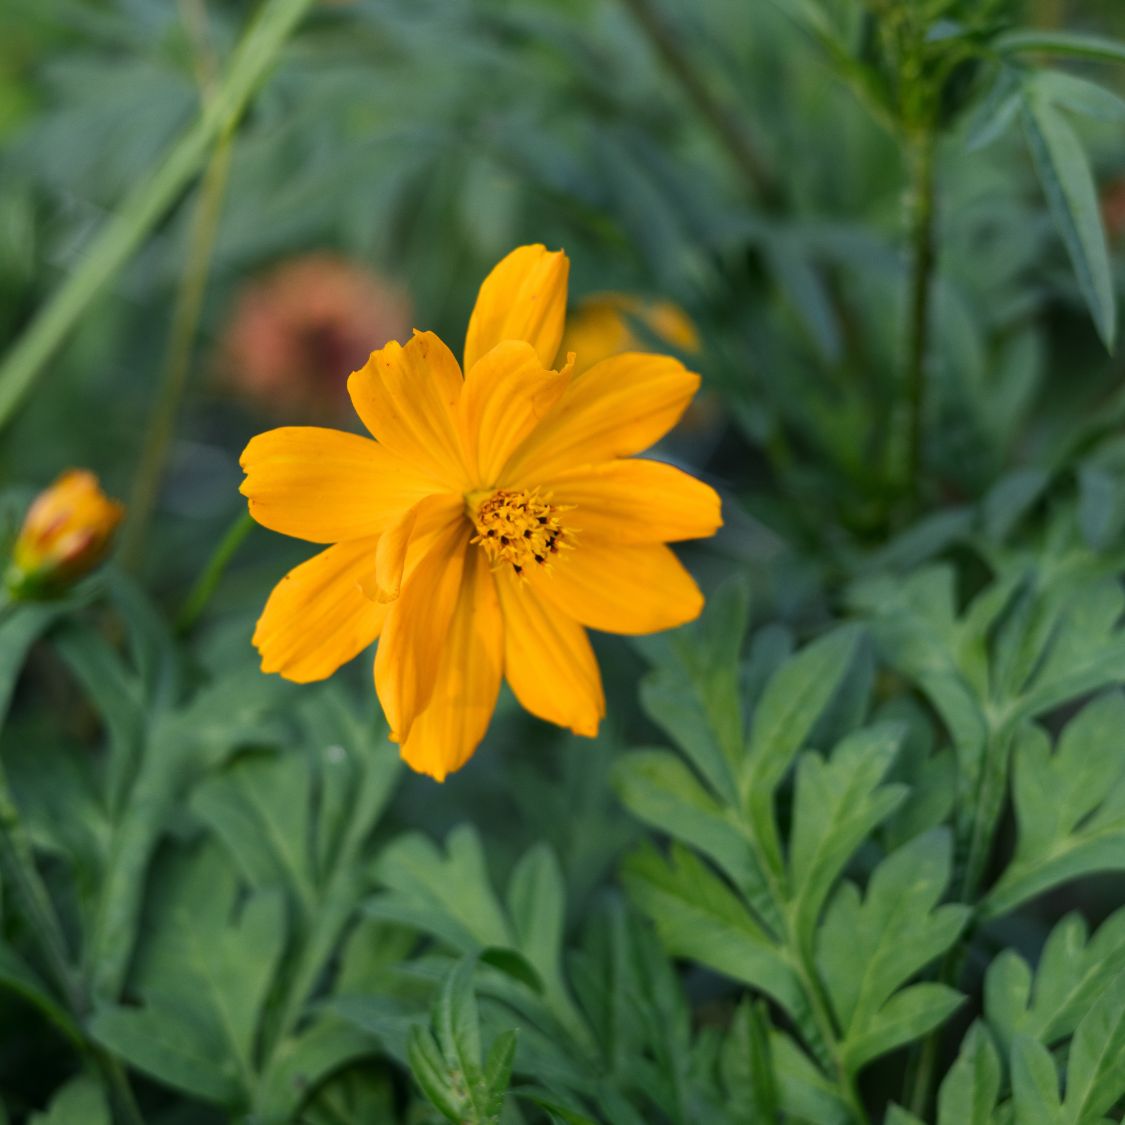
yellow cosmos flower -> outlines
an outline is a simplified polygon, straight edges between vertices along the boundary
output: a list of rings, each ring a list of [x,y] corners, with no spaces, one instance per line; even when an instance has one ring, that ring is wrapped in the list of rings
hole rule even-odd
[[[114,532],[124,513],[123,505],[105,496],[94,474],[86,470],[71,469],[61,474],[53,485],[41,492],[30,506],[15,544],[5,578],[7,590],[16,599],[49,597],[61,592],[92,570],[106,556]]]
[[[550,370],[563,334],[569,264],[565,254],[527,245],[506,256],[483,283],[468,328],[463,375],[455,357],[437,335],[420,331],[404,346],[389,343],[349,378],[348,391],[357,413],[375,440],[317,427],[279,428],[252,439],[241,457],[250,512],[260,524],[284,534],[331,546],[293,570],[274,588],[253,636],[265,670],[301,683],[323,679],[379,638],[374,670],[376,691],[407,764],[439,780],[466,763],[487,730],[503,677],[527,711],[582,735],[593,736],[605,711],[600,675],[585,629],[640,635],[679,625],[698,616],[704,599],[666,542],[712,535],[721,524],[719,499],[712,489],[666,463],[628,458],[652,445],[674,425],[698,388],[699,378],[671,358],[631,353],[604,360],[575,378],[572,364]]]

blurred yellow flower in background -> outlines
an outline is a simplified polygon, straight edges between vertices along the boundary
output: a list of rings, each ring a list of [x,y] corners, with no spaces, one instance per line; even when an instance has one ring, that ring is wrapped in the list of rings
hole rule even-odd
[[[358,265],[329,253],[312,253],[284,262],[262,278],[252,281],[241,291],[219,345],[218,366],[225,383],[248,402],[272,415],[287,414],[316,421],[338,421],[349,412],[345,375],[363,362],[372,351],[410,331],[410,303],[400,290]]]
[[[699,378],[673,358],[631,352],[604,359],[576,376],[573,362],[551,370],[563,336],[569,264],[565,254],[525,245],[504,258],[484,281],[470,320],[462,369],[443,341],[427,331],[377,350],[347,384],[355,409],[375,440],[322,428],[289,426],[257,436],[242,457],[250,512],[260,524],[282,533],[331,546],[285,576],[268,599],[254,636],[264,669],[302,683],[325,678],[379,637],[374,685],[406,763],[440,780],[466,762],[487,730],[503,676],[528,712],[589,737],[605,713],[600,673],[585,629],[644,635],[695,619],[704,604],[698,588],[666,543],[712,535],[721,524],[719,497],[711,488],[668,464],[631,458],[659,440],[677,421],[699,387]]]
[[[624,352],[646,350],[654,341],[685,355],[691,355],[699,351],[700,339],[694,323],[680,307],[668,301],[653,301],[622,293],[594,294],[583,300],[567,324],[560,352],[562,357],[572,352],[577,356],[576,375],[602,360]]]
[[[124,515],[123,505],[105,496],[95,475],[87,470],[71,469],[61,474],[55,483],[38,495],[25,516],[5,577],[5,584],[10,595],[17,599],[47,597],[60,593],[96,567],[107,554],[115,530]]]

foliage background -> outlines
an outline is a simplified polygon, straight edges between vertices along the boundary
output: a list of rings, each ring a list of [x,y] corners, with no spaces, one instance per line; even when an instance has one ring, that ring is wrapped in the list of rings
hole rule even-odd
[[[275,53],[245,113],[160,211],[119,271],[106,271],[23,400],[5,403],[0,458],[11,532],[30,493],[70,464],[90,465],[131,508],[119,565],[60,605],[23,609],[0,625],[4,762],[23,828],[5,820],[0,1092],[9,1119],[89,1125],[130,1114],[125,1074],[145,1121],[520,1121],[908,1120],[1098,1122],[1125,1093],[1120,874],[1125,858],[1119,709],[1125,645],[1118,634],[1125,498],[1121,362],[1106,345],[1124,267],[1125,113],[1109,92],[1123,90],[1122,50],[1021,52],[999,38],[1012,30],[1125,38],[1117,2],[509,0],[362,0],[314,5]],[[537,240],[570,253],[574,301],[609,289],[677,303],[698,326],[705,396],[661,450],[722,490],[727,527],[684,555],[716,604],[699,627],[636,644],[598,637],[610,715],[595,744],[566,737],[525,716],[505,697],[482,752],[445,787],[397,771],[363,666],[310,690],[259,676],[248,637],[270,584],[302,555],[295,545],[253,529],[197,616],[176,618],[240,510],[238,452],[255,431],[309,415],[235,392],[221,370],[222,345],[247,282],[302,254],[330,251],[371,269],[410,298],[416,323],[458,343],[480,278],[511,246]],[[234,0],[10,0],[0,14],[0,332],[14,348],[55,292],[103,253],[100,232],[222,86],[256,10]],[[63,949],[51,952],[17,875],[33,850]],[[933,250],[922,320],[912,314],[919,269]],[[1108,233],[1079,181],[1087,160]],[[848,998],[846,981],[867,970],[871,995]],[[878,1024],[892,998],[903,1007],[897,1032]],[[1043,1091],[1068,1070],[1059,1107]]]

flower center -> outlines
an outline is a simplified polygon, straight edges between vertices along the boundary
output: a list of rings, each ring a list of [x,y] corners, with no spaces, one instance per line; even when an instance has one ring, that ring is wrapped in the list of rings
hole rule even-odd
[[[560,551],[572,547],[573,533],[564,528],[558,517],[571,506],[552,505],[536,488],[532,491],[500,489],[480,497],[472,496],[468,498],[469,513],[478,533],[471,542],[481,545],[495,566],[506,563],[520,576],[536,568],[547,568]]]

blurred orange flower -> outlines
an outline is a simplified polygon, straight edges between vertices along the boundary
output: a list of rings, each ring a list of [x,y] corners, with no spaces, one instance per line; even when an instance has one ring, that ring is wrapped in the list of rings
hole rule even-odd
[[[634,353],[612,356],[575,376],[573,363],[551,370],[563,334],[569,264],[563,253],[525,245],[501,260],[482,285],[468,326],[463,368],[437,335],[419,331],[404,347],[391,342],[350,377],[348,387],[355,409],[374,439],[316,427],[286,427],[254,437],[241,457],[250,512],[259,523],[281,533],[331,546],[292,571],[274,588],[253,636],[265,670],[302,683],[324,679],[379,637],[374,684],[403,757],[412,768],[441,780],[468,761],[488,727],[503,676],[527,711],[582,735],[593,736],[605,711],[600,673],[585,629],[642,635],[683,624],[700,614],[704,597],[666,543],[712,535],[721,524],[719,497],[711,488],[668,464],[636,458],[674,426],[698,389],[700,378],[671,357]]]
[[[225,380],[245,398],[275,416],[285,414],[323,421],[338,420],[347,410],[346,373],[360,365],[373,350],[410,332],[410,307],[405,295],[363,268],[331,254],[317,253],[291,260],[245,288],[236,301],[234,312],[220,345],[219,365]]]
[[[1111,240],[1117,240],[1125,236],[1125,176],[1120,176],[1106,185],[1101,192],[1101,208],[1103,220],[1108,234]]]
[[[63,591],[94,568],[106,556],[114,531],[124,515],[123,505],[105,496],[95,475],[89,471],[73,469],[62,473],[55,483],[36,497],[26,515],[5,577],[5,583],[12,598],[23,599],[52,596]]]

